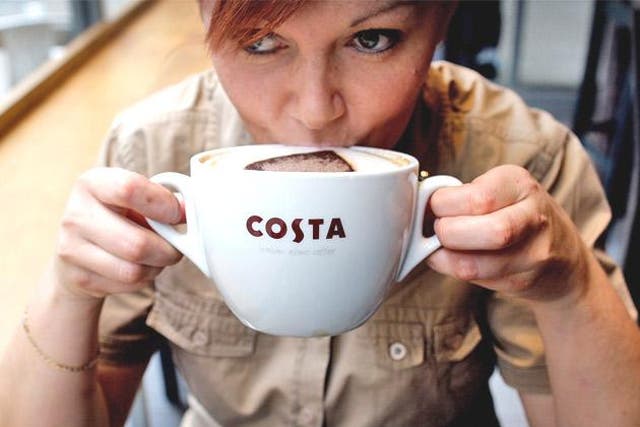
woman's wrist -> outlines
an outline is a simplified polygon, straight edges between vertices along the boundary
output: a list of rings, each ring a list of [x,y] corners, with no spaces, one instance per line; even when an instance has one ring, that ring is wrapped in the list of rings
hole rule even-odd
[[[530,300],[529,304],[534,313],[547,316],[553,313],[563,315],[578,307],[591,304],[594,298],[597,298],[597,288],[607,283],[608,279],[595,257],[588,248],[584,247],[579,250],[576,264],[564,275],[551,276],[545,279],[545,286],[550,289],[555,287],[557,292],[550,291],[550,298]]]
[[[40,292],[53,304],[64,304],[72,307],[75,306],[87,310],[100,310],[102,306],[104,298],[102,297],[94,296],[80,290],[80,289],[65,281],[61,266],[54,261],[52,261],[46,270],[42,280]]]
[[[76,373],[83,372],[94,368],[98,362],[99,354],[99,350],[96,348],[95,356],[85,363],[77,365],[71,365],[58,361],[47,353],[38,343],[31,330],[29,319],[29,313],[27,309],[25,309],[22,325],[23,330],[33,350],[39,355],[41,360],[45,362],[53,368],[63,372]]]
[[[55,271],[55,267],[52,262],[46,269],[39,286],[38,291],[25,309],[25,314],[22,327],[33,353],[49,368],[53,365],[60,366],[62,371],[79,372],[90,369],[94,366],[98,349],[98,322],[104,299],[75,294],[58,282],[59,278]]]

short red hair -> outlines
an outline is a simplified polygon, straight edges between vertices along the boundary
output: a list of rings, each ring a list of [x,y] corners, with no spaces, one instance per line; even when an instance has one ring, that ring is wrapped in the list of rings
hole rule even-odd
[[[210,50],[214,51],[220,48],[225,41],[233,40],[242,45],[247,45],[257,41],[272,32],[298,10],[308,0],[198,0],[203,18],[208,25],[206,37],[206,41]],[[433,8],[438,17],[435,22],[437,23],[437,34],[440,39],[444,36],[449,21],[457,5],[457,0],[437,0],[419,1],[414,2],[422,6],[437,6]],[[209,10],[205,10],[208,5],[214,6]],[[254,30],[260,28],[259,32]]]
[[[263,38],[284,22],[300,8],[306,0],[261,0],[257,1],[245,0],[198,0],[202,11],[204,1],[213,1],[213,7],[210,13],[206,37],[207,44],[212,51],[220,48],[224,41],[229,40],[237,41],[241,44],[249,44]],[[255,28],[261,28],[256,33]]]

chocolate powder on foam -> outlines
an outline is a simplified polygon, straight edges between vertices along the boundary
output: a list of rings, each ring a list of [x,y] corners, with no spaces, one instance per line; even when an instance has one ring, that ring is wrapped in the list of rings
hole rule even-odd
[[[251,163],[244,168],[250,170],[269,171],[298,172],[352,172],[354,170],[350,164],[335,152],[331,150],[323,150],[314,152],[293,154],[289,155],[276,157]]]

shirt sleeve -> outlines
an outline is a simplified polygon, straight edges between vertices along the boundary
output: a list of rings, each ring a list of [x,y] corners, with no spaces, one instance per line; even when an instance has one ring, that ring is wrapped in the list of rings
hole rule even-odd
[[[146,363],[151,355],[157,350],[160,340],[160,335],[146,324],[146,319],[154,300],[154,291],[151,286],[135,292],[109,295],[105,300],[99,322],[99,335],[101,355],[101,361],[105,363],[122,365]],[[114,125],[106,139],[98,162],[99,166],[120,167],[147,175],[144,132],[134,132],[123,136],[118,126]]]
[[[604,192],[594,168],[587,154],[576,137],[567,131],[566,139],[554,156],[550,157],[546,174],[539,179],[542,184],[571,217],[586,244],[591,247],[595,255],[610,279],[610,285],[614,287],[633,318],[638,316],[630,296],[620,268],[600,250],[594,247],[596,240],[605,229],[611,217],[610,211]],[[545,360],[544,345],[533,314],[523,303],[499,294],[493,294],[487,305],[489,326],[494,336],[498,365],[505,382],[522,392],[539,393],[550,393],[550,387]]]

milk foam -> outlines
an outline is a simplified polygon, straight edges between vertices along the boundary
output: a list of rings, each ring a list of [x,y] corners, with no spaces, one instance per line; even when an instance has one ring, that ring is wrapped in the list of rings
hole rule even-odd
[[[276,157],[299,153],[306,153],[330,149],[334,151],[351,165],[355,172],[365,173],[390,171],[406,165],[408,161],[399,155],[392,158],[376,152],[369,152],[355,148],[298,147],[269,145],[271,146],[253,146],[208,156],[202,159],[202,163],[220,170],[241,170],[251,163]]]

